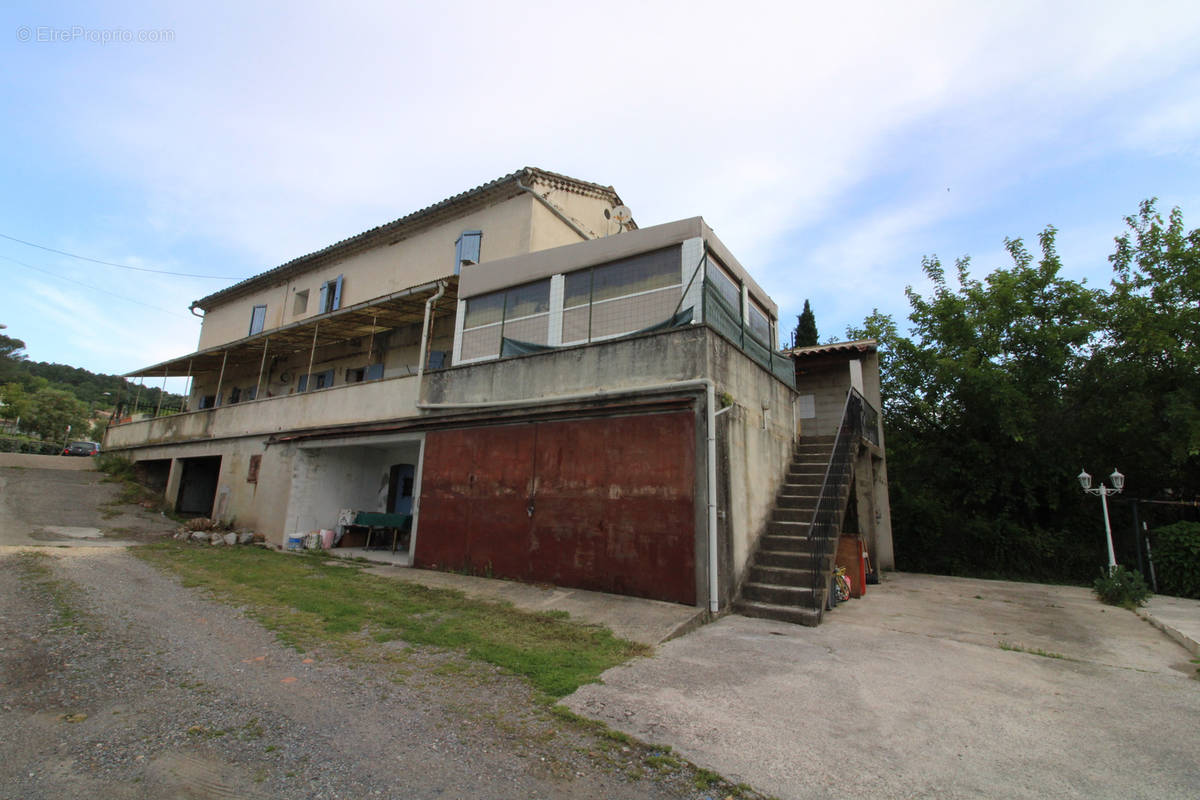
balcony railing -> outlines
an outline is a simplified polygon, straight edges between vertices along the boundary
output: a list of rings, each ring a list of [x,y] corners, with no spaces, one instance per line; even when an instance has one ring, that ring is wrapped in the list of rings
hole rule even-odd
[[[417,414],[419,382],[416,376],[403,376],[375,381],[342,385],[303,393],[248,401],[111,426],[105,438],[106,449],[113,450],[151,445],[255,435],[349,423],[400,418]]]

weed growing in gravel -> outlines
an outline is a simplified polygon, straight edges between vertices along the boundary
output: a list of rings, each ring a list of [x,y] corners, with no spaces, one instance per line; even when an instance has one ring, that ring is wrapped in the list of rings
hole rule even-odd
[[[1002,640],[997,644],[1001,650],[1031,654],[1047,658],[1063,660],[1074,660],[1062,654],[1048,651],[1038,648],[1026,648],[1020,645],[1010,643]]]
[[[88,629],[87,620],[83,612],[77,608],[73,601],[76,589],[70,582],[55,577],[51,565],[52,557],[41,551],[24,551],[17,554],[17,562],[23,578],[47,595],[57,617],[57,628],[68,628],[84,634]]]
[[[619,639],[606,629],[569,622],[559,614],[530,613],[502,603],[468,600],[462,593],[382,578],[318,558],[299,558],[258,548],[210,550],[167,542],[131,550],[135,555],[179,574],[185,585],[204,587],[238,604],[248,605],[255,616],[284,642],[299,649],[323,645],[347,654],[363,649],[373,637],[397,637],[409,644],[448,648],[523,676],[549,699],[565,696],[611,667],[648,651],[645,646]]]
[[[677,769],[681,766],[681,762],[677,759],[668,755],[652,755],[644,758],[644,763],[649,767],[660,770],[672,770]]]

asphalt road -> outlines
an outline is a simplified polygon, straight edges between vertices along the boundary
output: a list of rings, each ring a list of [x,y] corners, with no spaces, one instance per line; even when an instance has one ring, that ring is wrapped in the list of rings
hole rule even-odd
[[[661,647],[656,656],[605,672],[602,684],[586,685],[565,701],[570,708],[647,741],[668,743],[693,762],[782,798],[1146,798],[1179,800],[1200,797],[1200,687],[1189,652],[1129,611],[1099,604],[1082,588],[898,574],[863,598],[840,606],[815,630],[731,615]]]

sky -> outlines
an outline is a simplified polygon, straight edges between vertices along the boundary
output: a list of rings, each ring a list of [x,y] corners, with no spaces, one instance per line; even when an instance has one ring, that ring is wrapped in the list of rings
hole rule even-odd
[[[600,4],[457,2],[434,3],[8,3],[0,13],[0,167],[0,320],[32,358],[120,374],[194,351],[201,321],[187,311],[191,301],[259,272],[528,165],[615,187],[642,227],[700,214],[779,305],[781,337],[809,299],[823,340],[842,337],[876,308],[906,328],[905,286],[928,292],[921,257],[971,257],[976,276],[1007,265],[1005,236],[1034,244],[1041,229],[1055,225],[1066,277],[1107,285],[1114,238],[1143,199],[1157,197],[1162,211],[1180,205],[1189,229],[1200,225],[1200,5],[1194,2],[703,2]]]

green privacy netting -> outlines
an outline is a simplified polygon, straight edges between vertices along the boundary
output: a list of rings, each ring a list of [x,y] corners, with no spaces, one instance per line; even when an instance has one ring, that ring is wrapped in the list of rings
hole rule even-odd
[[[506,337],[502,339],[500,356],[504,357],[544,352],[560,349],[561,346],[545,345],[521,341]],[[625,335],[629,336],[665,330],[683,326],[691,323],[693,319],[693,307],[689,307],[678,312],[669,318],[657,324],[643,328]]]

